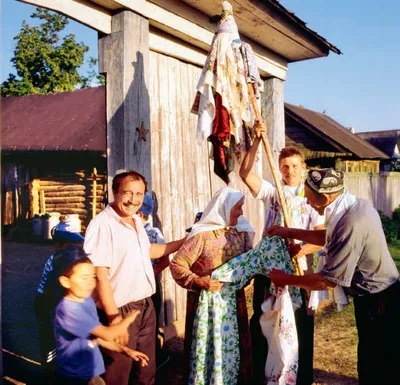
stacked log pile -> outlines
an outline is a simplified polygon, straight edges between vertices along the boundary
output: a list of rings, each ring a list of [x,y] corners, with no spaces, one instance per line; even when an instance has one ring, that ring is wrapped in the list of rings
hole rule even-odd
[[[104,207],[104,198],[106,182],[106,177],[103,175],[95,175],[91,173],[79,172],[74,174],[59,175],[44,179],[34,180],[32,184],[32,197],[31,202],[35,207],[32,208],[33,212],[58,212],[62,215],[73,214],[78,214],[80,219],[83,232],[94,215],[100,212]]]

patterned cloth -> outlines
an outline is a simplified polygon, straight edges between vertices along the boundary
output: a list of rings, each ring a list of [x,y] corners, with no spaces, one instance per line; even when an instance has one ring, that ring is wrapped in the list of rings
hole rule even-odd
[[[264,335],[268,341],[269,348],[265,368],[265,381],[267,385],[295,385],[297,380],[298,364],[299,360],[298,341],[295,318],[294,313],[287,286],[283,288],[278,288],[276,297],[270,297],[263,303],[262,307],[263,313],[260,319],[260,324]]]
[[[240,350],[238,323],[236,315],[236,291],[242,289],[255,274],[267,275],[272,267],[280,269],[293,274],[293,269],[288,252],[280,237],[263,238],[255,248],[231,260],[213,272],[212,277],[226,283],[218,293],[202,290],[193,327],[192,345],[190,361],[191,362],[189,383],[198,385],[209,384],[221,385],[226,384],[236,384],[238,381],[239,367],[243,357],[246,361],[249,356],[243,356]],[[299,307],[302,302],[299,288],[291,287],[290,292],[294,307]],[[295,328],[294,322],[291,328]]]
[[[54,270],[54,258],[56,254],[52,254],[47,260],[44,267],[39,285],[37,289],[37,293],[43,294],[46,286],[49,274],[51,272]]]

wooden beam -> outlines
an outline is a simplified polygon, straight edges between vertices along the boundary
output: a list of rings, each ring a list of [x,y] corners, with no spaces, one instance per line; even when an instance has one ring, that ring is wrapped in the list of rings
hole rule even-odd
[[[112,30],[112,10],[119,7],[126,8],[149,19],[150,25],[163,32],[152,32],[150,36],[150,49],[203,67],[206,56],[202,56],[201,52],[208,52],[214,34],[215,24],[210,23],[207,16],[187,5],[170,0],[163,1],[163,7],[143,0],[134,1],[78,0],[18,0],[23,2],[39,6],[62,13],[75,20],[105,34],[110,34]],[[287,61],[249,38],[242,36],[243,40],[252,45],[256,58],[260,73],[264,77],[276,77],[285,81],[287,69]],[[171,36],[178,39],[170,39]]]
[[[139,6],[136,2],[129,3],[129,9],[149,19],[150,25],[182,40],[198,47],[208,52],[213,38],[216,25],[209,22],[208,16],[184,4],[171,0],[158,1],[160,5],[147,2],[143,6]],[[284,80],[286,79],[287,61],[283,58],[245,36],[242,36],[243,40],[251,44],[255,54],[261,75],[267,77],[273,76]]]
[[[150,108],[148,88],[149,80],[149,25],[148,20],[130,11],[122,11],[112,17],[112,34],[99,39],[99,64],[100,72],[106,75],[107,156],[109,202],[112,201],[112,194],[111,183],[112,179],[120,170],[136,170],[145,176],[148,182],[148,187],[151,192],[151,152],[149,131],[150,127]]]
[[[87,0],[68,0],[70,1],[62,0],[19,0],[19,1],[40,7],[59,12],[77,21],[105,34],[111,34],[111,12],[108,10]]]

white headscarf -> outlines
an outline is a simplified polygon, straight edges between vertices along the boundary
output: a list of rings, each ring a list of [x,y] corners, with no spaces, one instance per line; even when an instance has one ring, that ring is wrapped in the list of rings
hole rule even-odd
[[[217,192],[207,206],[199,222],[193,225],[191,231],[188,236],[188,239],[202,232],[216,230],[231,227],[235,228],[239,232],[247,231],[249,233],[251,241],[254,238],[255,232],[250,224],[243,215],[238,218],[238,223],[233,226],[229,225],[231,211],[237,202],[241,200],[244,196],[241,192],[232,188],[226,187]]]

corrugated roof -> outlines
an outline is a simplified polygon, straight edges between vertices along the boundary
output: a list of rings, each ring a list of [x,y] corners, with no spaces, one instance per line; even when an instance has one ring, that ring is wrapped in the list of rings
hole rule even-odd
[[[357,133],[359,137],[365,140],[385,153],[390,157],[393,157],[398,154],[395,153],[396,147],[400,140],[400,130],[385,130],[383,131],[377,131]]]
[[[0,101],[1,105],[1,150],[75,150],[79,151],[86,150],[106,152],[106,146],[105,87],[101,87],[91,88],[67,92],[42,95],[30,95],[19,97],[2,98]]]
[[[387,155],[366,141],[354,134],[348,129],[344,127],[327,115],[300,107],[285,103],[285,113],[315,133],[319,134],[341,152],[350,152],[360,158],[371,158],[388,159]]]

